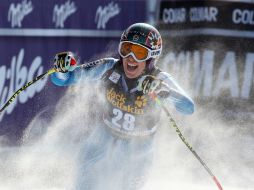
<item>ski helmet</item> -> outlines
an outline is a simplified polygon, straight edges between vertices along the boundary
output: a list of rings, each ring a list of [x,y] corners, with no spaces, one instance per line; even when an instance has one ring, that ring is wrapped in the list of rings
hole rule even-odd
[[[144,46],[150,49],[151,50],[160,50],[158,56],[160,55],[162,48],[162,39],[160,34],[158,30],[154,27],[148,24],[144,23],[137,23],[128,27],[122,34],[120,42],[125,41],[133,42]]]
[[[135,23],[127,28],[123,33],[121,37],[120,42],[132,42],[144,46],[153,51],[156,51],[156,55],[152,57],[155,57],[157,57],[156,58],[160,56],[162,49],[162,39],[160,34],[158,30],[154,27],[146,23]],[[153,67],[154,63],[154,59],[152,58],[150,59],[152,60],[148,60],[150,66],[148,67]],[[150,63],[151,61],[151,65]]]

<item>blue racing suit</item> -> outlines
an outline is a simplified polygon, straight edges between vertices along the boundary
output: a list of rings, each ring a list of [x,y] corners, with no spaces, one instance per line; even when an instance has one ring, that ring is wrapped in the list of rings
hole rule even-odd
[[[143,184],[146,171],[152,161],[153,137],[157,129],[161,110],[152,99],[141,91],[137,91],[137,83],[138,79],[130,79],[126,78],[121,61],[113,58],[106,58],[105,63],[94,67],[90,69],[77,68],[73,71],[65,73],[52,73],[51,78],[52,82],[59,86],[67,86],[84,81],[100,80],[105,88],[100,93],[104,93],[105,103],[101,112],[101,118],[102,122],[91,134],[86,140],[80,154],[80,168],[75,189],[94,190],[106,189],[129,190],[137,189]],[[164,104],[174,105],[177,110],[184,114],[190,114],[194,112],[194,103],[186,94],[169,74],[155,67],[151,70],[146,69],[144,75],[152,75],[161,80],[166,84],[165,91],[169,92],[160,97]]]

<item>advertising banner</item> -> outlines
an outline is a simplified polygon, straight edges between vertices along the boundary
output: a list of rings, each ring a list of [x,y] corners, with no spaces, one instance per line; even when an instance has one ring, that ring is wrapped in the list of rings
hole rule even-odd
[[[90,36],[97,35],[102,36],[97,30],[105,30],[122,31],[127,26],[136,21],[145,21],[146,10],[146,1],[124,1],[118,0],[112,1],[106,0],[94,1],[68,0],[64,1],[50,0],[39,1],[31,0],[14,0],[12,1],[3,1],[0,6],[1,10],[0,24],[1,28],[0,33],[2,35],[26,35],[33,36],[31,35],[50,36],[59,36],[63,35],[78,36],[82,36],[86,35]],[[8,30],[11,28],[16,28],[16,30]],[[130,12],[134,12],[137,14],[130,14]],[[64,29],[70,29],[68,30],[62,30]],[[91,33],[95,31],[95,34]]]
[[[207,106],[217,104],[216,108],[220,110],[226,120],[242,122],[241,124],[250,125],[254,118],[253,111],[254,113],[254,88],[253,84],[254,50],[254,4],[246,2],[224,1],[161,1],[159,15],[158,25],[164,37],[164,49],[167,49],[161,61],[163,67],[165,67],[179,79],[185,86],[189,87],[189,90],[198,103]]]
[[[0,103],[1,108],[11,95],[25,84],[52,67],[52,61],[56,53],[64,51],[72,51],[80,58],[81,64],[87,61],[101,58],[101,56],[111,56],[116,54],[118,42],[121,34],[126,27],[135,22],[145,22],[146,14],[146,1],[123,1],[119,0],[111,1],[107,0],[95,1],[69,0],[64,1],[50,0],[37,1],[33,0],[17,0],[7,1],[3,0],[0,5],[1,12],[0,23],[0,55],[1,59],[0,64]],[[9,137],[13,143],[21,136],[23,131],[34,116],[43,110],[53,108],[58,99],[65,90],[65,88],[56,87],[46,77],[28,88],[17,97],[15,101],[2,112],[0,116],[0,135]],[[128,13],[135,11],[135,14]]]

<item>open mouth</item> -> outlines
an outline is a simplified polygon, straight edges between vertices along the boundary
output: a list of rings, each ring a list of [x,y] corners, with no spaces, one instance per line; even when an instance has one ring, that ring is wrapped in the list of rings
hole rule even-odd
[[[135,71],[133,70],[137,69],[138,66],[134,64],[130,63],[128,63],[127,66],[128,71]]]

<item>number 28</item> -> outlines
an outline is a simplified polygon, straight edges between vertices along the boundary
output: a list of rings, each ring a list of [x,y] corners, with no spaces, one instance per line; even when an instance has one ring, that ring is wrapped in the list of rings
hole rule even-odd
[[[124,113],[120,110],[115,108],[113,110],[113,114],[116,116],[112,118],[112,123],[116,126],[120,128],[122,128],[126,130],[130,131],[134,130],[135,126],[135,116],[134,116],[131,114],[127,113],[123,114]],[[119,124],[121,119],[125,120],[121,123],[123,124]]]

